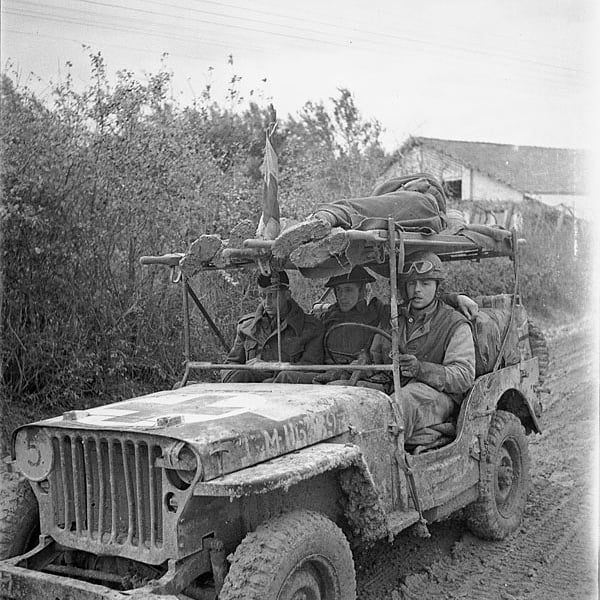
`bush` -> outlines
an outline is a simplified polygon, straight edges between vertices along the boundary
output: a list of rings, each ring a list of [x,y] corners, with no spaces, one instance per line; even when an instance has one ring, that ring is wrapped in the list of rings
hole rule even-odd
[[[212,99],[208,89],[192,107],[182,108],[168,98],[171,74],[164,68],[141,83],[128,72],[119,72],[116,83],[110,86],[101,54],[90,55],[91,83],[84,91],[76,91],[69,76],[53,90],[51,106],[41,103],[29,89],[17,85],[6,72],[2,77],[2,222],[3,307],[2,318],[2,400],[4,433],[25,420],[41,418],[72,408],[81,408],[172,385],[182,374],[181,290],[170,283],[168,269],[140,267],[140,255],[184,251],[202,232],[227,236],[232,227],[243,219],[259,220],[262,189],[261,162],[266,128],[273,110],[243,101],[233,87],[225,109]],[[308,212],[315,202],[340,193],[340,173],[344,172],[344,192],[363,192],[370,188],[381,156],[378,124],[362,122],[348,91],[341,91],[331,117],[324,105],[308,103],[302,121],[281,120],[276,140],[280,153],[282,215],[301,216]],[[232,339],[239,314],[255,309],[254,275],[241,273],[209,275],[195,290],[227,338]],[[192,304],[192,351],[195,358],[221,360],[223,349]],[[307,179],[305,160],[319,165]],[[304,290],[296,286],[303,303],[311,305]],[[316,128],[321,128],[321,139],[312,138]]]
[[[591,233],[582,222],[578,222],[577,245],[574,238],[573,221],[562,220],[560,213],[537,204],[525,205],[521,208],[522,222],[518,235],[526,241],[521,247],[519,271],[519,291],[523,302],[530,312],[543,317],[551,316],[554,310],[581,316],[588,312],[591,295],[590,247]],[[449,276],[445,286],[447,290],[456,290],[471,295],[506,293],[514,290],[514,267],[504,259],[488,259],[484,268],[476,263],[452,263],[449,267]]]
[[[259,220],[262,188],[261,164],[266,126],[272,118],[272,108],[244,102],[233,87],[229,92],[227,109],[211,98],[208,88],[192,107],[180,107],[168,96],[171,74],[163,68],[142,83],[127,72],[120,72],[114,85],[109,85],[101,54],[90,55],[91,83],[82,91],[76,91],[69,76],[53,90],[53,105],[42,104],[27,88],[19,87],[6,72],[2,77],[1,145],[3,158],[1,223],[2,227],[2,413],[3,441],[13,426],[72,408],[82,408],[170,386],[182,375],[182,341],[181,288],[171,284],[169,269],[139,265],[140,255],[183,251],[202,233],[215,233],[227,237],[232,227],[244,219]],[[349,91],[342,88],[329,106],[308,101],[298,117],[280,119],[275,139],[280,161],[280,204],[283,217],[303,218],[320,202],[342,197],[362,196],[371,192],[387,158],[379,143],[380,125],[362,118]],[[579,256],[572,257],[572,240],[554,219],[532,211],[523,218],[528,242],[523,255],[521,291],[527,304],[540,311],[556,307],[580,310],[585,290],[588,236],[581,231]],[[256,307],[255,273],[214,272],[190,283],[227,339],[232,341],[238,317]],[[492,260],[485,271],[474,265],[453,265],[447,288],[475,295],[511,290],[510,270]],[[222,360],[225,351],[192,303],[192,358]],[[321,295],[323,280],[309,282],[293,275],[290,287],[305,310]]]

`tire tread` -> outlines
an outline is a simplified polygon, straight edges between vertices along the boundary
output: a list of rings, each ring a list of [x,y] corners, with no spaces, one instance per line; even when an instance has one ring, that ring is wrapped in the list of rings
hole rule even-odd
[[[232,559],[229,573],[219,596],[219,600],[266,600],[264,593],[277,574],[281,556],[290,551],[300,537],[316,535],[323,535],[336,541],[340,551],[353,568],[353,560],[348,541],[337,525],[320,513],[302,510],[284,514],[264,523],[244,538],[237,548]],[[355,594],[355,584],[353,579],[350,585]],[[347,594],[342,598],[352,600]],[[354,571],[352,567],[352,580],[354,577]]]
[[[480,481],[480,492],[479,499],[466,508],[467,523],[470,530],[479,537],[489,540],[501,540],[511,533],[513,528],[509,528],[500,515],[496,507],[495,494],[495,470],[491,467],[497,452],[509,433],[518,441],[521,450],[522,470],[522,476],[521,487],[518,491],[519,496],[517,500],[523,510],[528,492],[529,480],[529,466],[530,462],[524,428],[516,416],[506,411],[497,410],[492,418],[486,443],[486,453],[485,457],[486,467]]]
[[[38,521],[38,510],[37,501],[28,481],[21,476],[10,472],[0,472],[0,560],[20,554],[26,550],[24,546]]]

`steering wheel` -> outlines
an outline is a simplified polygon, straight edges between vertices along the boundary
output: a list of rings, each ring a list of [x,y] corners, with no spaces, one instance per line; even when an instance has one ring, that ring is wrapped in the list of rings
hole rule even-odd
[[[358,353],[351,353],[338,350],[333,350],[329,345],[330,340],[329,338],[333,331],[345,327],[361,328],[373,333],[369,340],[369,346],[375,334],[379,334],[391,342],[392,338],[389,333],[380,328],[366,324],[354,322],[343,322],[334,325],[330,328],[329,328],[324,337],[324,353],[330,357],[334,364],[348,364],[345,362],[339,362],[336,357],[343,357],[354,361],[357,357]]]

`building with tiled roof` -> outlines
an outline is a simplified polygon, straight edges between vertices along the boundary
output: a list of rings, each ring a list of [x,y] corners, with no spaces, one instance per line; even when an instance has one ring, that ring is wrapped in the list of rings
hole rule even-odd
[[[590,217],[585,212],[587,201],[585,186],[587,156],[583,150],[449,140],[424,137],[411,137],[394,156],[384,174],[383,179],[407,173],[422,172],[430,173],[443,181],[449,194],[457,201],[489,201],[517,203],[527,200],[532,200],[567,211],[574,211],[577,216]]]

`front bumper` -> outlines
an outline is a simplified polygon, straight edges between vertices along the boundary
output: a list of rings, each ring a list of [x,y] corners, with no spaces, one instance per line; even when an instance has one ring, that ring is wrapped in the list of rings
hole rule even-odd
[[[70,576],[46,572],[38,569],[56,554],[56,548],[50,537],[41,536],[39,545],[26,554],[0,561],[0,600],[146,600],[153,597],[162,600],[181,600],[174,590],[186,587],[207,558],[207,552],[200,552],[180,562],[170,561],[168,572],[159,579],[153,580],[141,587],[120,591],[106,586]]]
[[[0,563],[0,597],[4,600],[56,600],[60,599],[79,600],[133,600],[136,596],[130,593],[119,592],[100,585],[85,582],[69,578],[23,568],[4,561]],[[177,596],[170,596],[174,600]],[[148,593],[146,589],[146,598]]]
[[[157,595],[151,586],[146,586],[132,590],[124,591],[116,591],[104,586],[61,576],[19,567],[3,560],[0,564],[0,599],[6,600],[141,600],[155,597],[161,600],[179,600],[178,596],[171,594],[163,594]]]

